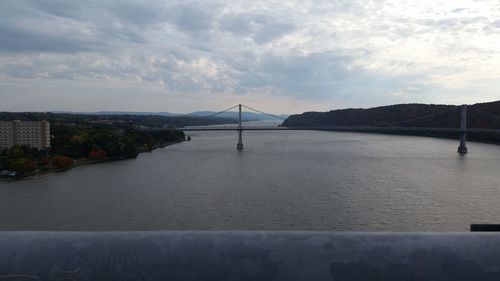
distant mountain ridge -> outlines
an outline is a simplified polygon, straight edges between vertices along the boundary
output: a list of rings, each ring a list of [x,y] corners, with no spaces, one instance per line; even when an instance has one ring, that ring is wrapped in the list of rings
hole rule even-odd
[[[146,116],[150,115],[165,116],[178,116],[183,115],[185,114],[180,114],[165,112],[144,112],[122,111],[108,111],[88,112],[84,112],[62,111],[51,111],[51,113],[60,114],[70,114],[91,115],[142,115]]]
[[[252,121],[259,120],[257,121],[270,120],[281,120],[279,119],[268,115],[252,112],[243,111],[242,114],[242,120],[247,121]],[[224,112],[216,116],[223,118],[239,119],[239,112],[233,111],[227,111],[229,112]],[[209,116],[216,113],[217,112],[209,111],[199,111],[195,112],[192,112],[187,115],[201,117],[205,116]],[[281,117],[284,119],[288,117],[290,115],[278,115],[276,116]]]
[[[421,104],[399,104],[365,109],[354,108],[334,110],[327,112],[306,112],[301,114],[289,116],[283,123],[283,126],[289,127],[315,125],[350,126],[375,126],[418,127],[441,127],[456,128],[460,127],[461,110],[461,106],[449,105]],[[500,128],[500,100],[495,102],[481,103],[467,106],[467,123],[469,128]]]
[[[0,112],[0,121],[9,121],[13,120],[30,121],[35,121],[44,120],[56,123],[64,123],[74,125],[102,124],[106,125],[123,126],[129,126],[154,128],[178,127],[226,124],[232,124],[237,123],[237,119],[225,118],[215,116],[211,118],[206,118],[189,115],[178,115],[168,116],[149,114],[145,115],[139,114],[135,114],[117,113],[113,114],[95,113],[91,114],[87,113],[79,113],[73,112],[69,113],[43,112]]]
[[[183,117],[189,117],[189,116],[201,118],[206,116],[210,116],[218,112],[213,111],[198,111],[185,114],[181,113],[159,112],[144,112],[122,111],[109,111],[87,112],[56,111],[51,111],[51,113],[60,114],[68,114],[91,115],[103,116],[126,115],[155,116]],[[258,113],[250,112],[242,112],[242,118],[244,121],[267,120],[278,120],[278,118],[275,118],[268,115]],[[234,119],[238,119],[239,113],[234,111],[228,111],[217,115],[216,117]],[[290,115],[276,115],[285,119]]]

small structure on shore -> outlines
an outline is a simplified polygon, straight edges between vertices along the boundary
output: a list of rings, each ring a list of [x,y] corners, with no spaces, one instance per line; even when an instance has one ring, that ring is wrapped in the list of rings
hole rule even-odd
[[[15,171],[6,170],[2,170],[1,172],[0,170],[0,177],[8,177],[13,178],[17,177],[18,173]]]

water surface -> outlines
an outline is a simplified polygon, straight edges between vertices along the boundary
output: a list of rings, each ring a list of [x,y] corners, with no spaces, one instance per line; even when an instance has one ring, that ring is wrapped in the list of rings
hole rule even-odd
[[[11,183],[0,183],[0,229],[9,230],[284,230],[398,231],[468,231],[469,223],[500,223],[500,146],[469,143],[470,154],[461,157],[456,151],[458,141],[419,137],[380,135],[374,134],[302,131],[245,131],[244,136],[245,151],[236,152],[237,132],[207,132],[191,133],[192,141],[141,154],[137,159],[79,167],[68,171]]]

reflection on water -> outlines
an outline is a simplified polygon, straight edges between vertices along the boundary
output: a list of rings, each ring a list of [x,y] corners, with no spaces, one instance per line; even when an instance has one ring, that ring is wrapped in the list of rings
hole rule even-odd
[[[189,132],[193,140],[141,155],[136,159],[81,167],[65,172],[13,183],[0,183],[0,229],[58,229],[83,230],[166,230],[211,229],[224,230],[263,229],[373,231],[383,230],[390,231],[467,231],[470,223],[498,223],[500,219],[500,151],[499,146],[469,143],[470,153],[463,157],[456,153],[458,141],[416,137],[350,133],[287,131],[246,131],[244,135],[245,151],[236,152],[236,132]]]

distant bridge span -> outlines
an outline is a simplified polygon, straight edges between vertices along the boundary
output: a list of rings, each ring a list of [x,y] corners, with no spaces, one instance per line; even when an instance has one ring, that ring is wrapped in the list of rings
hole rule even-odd
[[[238,130],[247,131],[287,131],[285,130],[294,131],[354,131],[365,132],[369,131],[378,132],[403,131],[414,132],[443,132],[462,133],[462,128],[447,128],[425,127],[379,127],[357,126],[317,126],[277,127],[255,126],[242,126],[241,129],[237,126],[223,126],[219,127],[201,126],[190,126],[188,127],[177,128],[178,130],[187,131],[240,131]],[[500,133],[500,129],[467,129],[467,132],[474,133]]]
[[[243,150],[242,133],[244,131],[332,131],[365,132],[429,132],[452,133],[460,133],[460,144],[457,151],[462,154],[467,153],[466,136],[466,132],[477,133],[495,133],[500,134],[500,129],[467,128],[466,122],[467,106],[463,105],[461,108],[461,124],[460,128],[447,128],[425,127],[405,127],[383,126],[328,126],[318,125],[285,127],[276,125],[272,126],[250,125],[242,124],[242,107],[246,108],[253,111],[270,116],[276,119],[284,120],[285,118],[258,110],[240,104],[205,117],[209,118],[218,115],[238,107],[238,124],[220,125],[192,126],[177,128],[176,129],[188,132],[193,131],[238,131],[238,137],[237,150]],[[409,120],[400,121],[392,124],[398,124],[432,117],[445,112],[440,112],[416,118]],[[150,131],[161,130],[165,129],[145,129]]]

